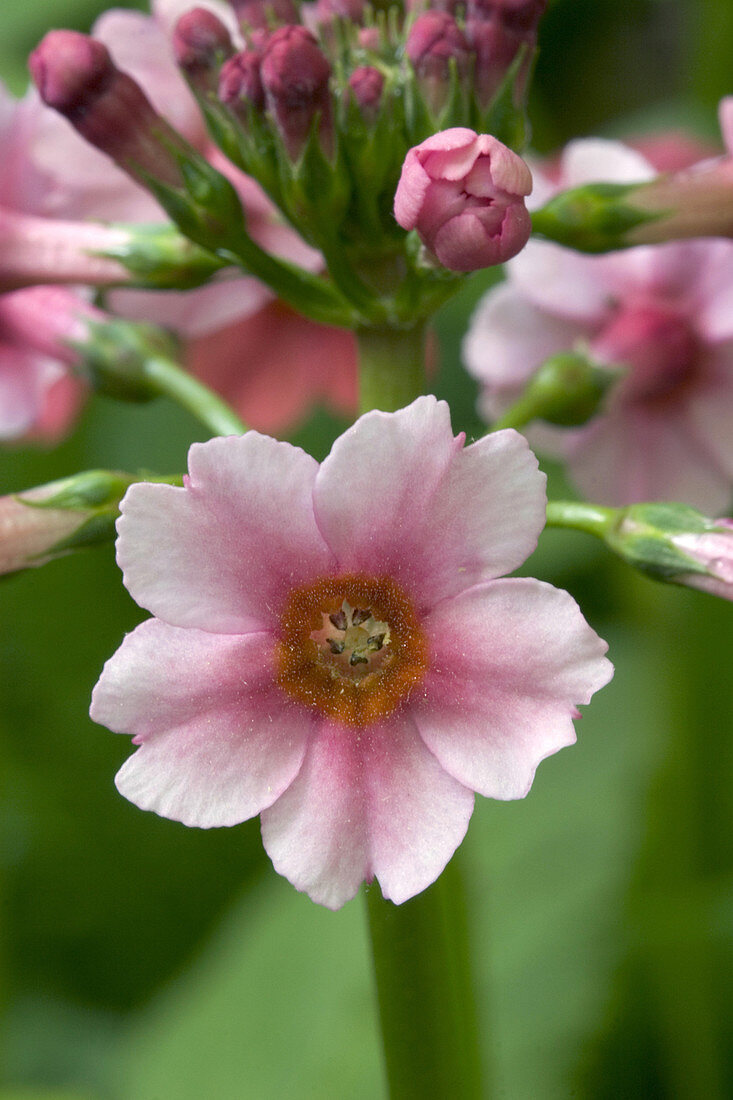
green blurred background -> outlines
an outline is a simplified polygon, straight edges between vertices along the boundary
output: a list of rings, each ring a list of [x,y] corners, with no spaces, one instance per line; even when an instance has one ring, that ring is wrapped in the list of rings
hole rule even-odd
[[[378,1098],[384,1094],[361,897],[335,915],[315,906],[275,875],[261,851],[257,821],[228,830],[195,831],[141,812],[118,797],[111,780],[131,746],[87,720],[88,696],[104,661],[142,616],[120,583],[110,547],[65,559],[0,584],[0,965],[2,1028],[0,1100],[223,1100],[292,1098]],[[526,570],[569,589],[610,646],[617,676],[582,717],[578,745],[543,763],[528,799],[509,805],[479,799],[464,849],[483,1023],[496,1094],[508,1100],[623,1097],[720,1098],[733,1096],[731,1019],[733,884],[733,694],[731,686],[731,605],[686,590],[658,587],[616,564],[583,536],[549,531]],[[546,152],[579,133],[623,134],[684,123],[713,138],[717,99],[732,90],[733,6],[725,0],[555,0],[545,18],[531,108],[536,148]],[[203,437],[197,423],[163,403],[141,408],[119,407],[93,399],[72,437],[55,451],[7,450],[0,453],[0,492],[15,490],[93,466],[179,471],[191,440]],[[0,16],[0,74],[17,93],[24,89],[26,54],[52,25],[87,29],[105,4],[96,0],[3,0]],[[459,369],[458,346],[470,309],[492,276],[474,277],[440,317],[442,365],[436,388],[452,403],[455,427],[478,433],[472,385]],[[320,458],[340,425],[321,412],[295,438]],[[557,471],[549,471],[556,492],[566,492]]]

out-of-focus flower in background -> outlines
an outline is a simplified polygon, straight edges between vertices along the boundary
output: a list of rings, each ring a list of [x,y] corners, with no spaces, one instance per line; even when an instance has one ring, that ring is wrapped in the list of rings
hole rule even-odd
[[[581,429],[534,428],[531,437],[540,448],[565,459],[572,479],[586,496],[604,503],[621,504],[649,499],[684,500],[714,514],[728,506],[733,484],[733,436],[730,431],[733,400],[733,242],[719,239],[694,240],[640,247],[601,256],[587,256],[548,242],[534,240],[507,266],[507,281],[492,291],[479,304],[464,343],[464,362],[483,385],[481,408],[488,419],[498,416],[516,397],[543,359],[565,349],[580,348],[600,363],[619,370],[619,382],[610,390],[601,413]],[[653,178],[655,167],[635,150],[615,142],[591,139],[570,143],[551,182],[535,172],[539,203],[556,189],[601,180],[624,182]]]

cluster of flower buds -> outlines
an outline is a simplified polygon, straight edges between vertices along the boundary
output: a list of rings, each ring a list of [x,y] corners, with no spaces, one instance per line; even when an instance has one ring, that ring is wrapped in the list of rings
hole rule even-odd
[[[182,232],[220,259],[243,266],[307,316],[343,325],[409,323],[432,312],[453,286],[445,268],[463,272],[502,261],[524,244],[530,228],[523,201],[530,185],[526,169],[516,189],[507,189],[504,153],[521,146],[525,135],[523,98],[539,20],[546,0],[471,0],[465,9],[446,10],[416,5],[401,16],[398,10],[325,0],[297,8],[290,0],[238,0],[233,6],[240,26],[237,35],[208,8],[194,8],[179,19],[172,38],[175,57],[202,109],[212,138],[234,166],[257,180],[290,224],[323,255],[330,279],[313,276],[263,253],[249,237],[240,203],[230,183],[160,118],[132,77],[117,70],[103,44],[72,32],[51,32],[33,55],[30,68],[44,101],[64,114],[82,135],[153,192]],[[494,146],[474,176],[469,205],[491,208],[478,244],[440,251],[417,223],[414,237],[394,218],[393,200],[406,154],[437,131],[456,127],[492,135]],[[492,178],[492,163],[500,164],[496,180]]]

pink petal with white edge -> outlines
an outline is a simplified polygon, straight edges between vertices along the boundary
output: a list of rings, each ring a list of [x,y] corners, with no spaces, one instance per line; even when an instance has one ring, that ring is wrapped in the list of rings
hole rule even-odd
[[[557,352],[571,348],[579,337],[590,334],[590,328],[579,328],[578,323],[559,319],[537,308],[509,282],[504,282],[484,296],[477,307],[463,342],[463,358],[469,372],[492,387],[506,390],[510,399],[516,397],[529,377],[545,359]]]
[[[302,763],[310,723],[302,708],[292,705],[272,686],[273,640],[269,635],[223,636],[172,627],[151,619],[127,636],[117,653],[108,661],[93,694],[91,717],[115,731],[134,734],[138,748],[120,769],[116,781],[120,793],[141,808],[197,827],[229,826],[248,819],[275,801],[294,779]]]
[[[423,890],[436,879],[465,835],[473,807],[473,793],[446,773],[421,741],[409,715],[404,712],[382,725],[356,731],[325,722],[311,742],[299,777],[278,801],[262,815],[263,841],[277,871],[318,902],[336,910],[355,895],[361,882],[377,875],[383,895],[398,904]]]
[[[576,705],[590,702],[591,695],[610,680],[614,668],[603,655],[607,647],[585,621],[575,601],[567,593],[532,579],[510,579],[477,586],[441,604],[424,622],[433,656],[421,697],[410,706],[422,738],[446,770],[465,785],[491,798],[506,799],[522,798],[530,788],[537,765],[543,758],[576,741],[573,720],[577,715]]]
[[[117,555],[126,586],[138,603],[169,624],[223,633],[239,633],[272,628],[289,589],[330,570],[334,562],[316,526],[310,498],[319,464],[302,450],[251,431],[242,437],[217,438],[190,448],[187,488],[147,483],[135,483],[122,500]]]
[[[514,431],[496,432],[464,449],[462,437],[453,438],[448,405],[424,396],[397,413],[372,412],[364,416],[338,440],[320,469],[313,494],[318,526],[335,555],[341,572],[365,571],[373,575],[386,574],[403,583],[420,609],[478,582],[515,569],[532,552],[545,520],[545,480],[524,438]]]

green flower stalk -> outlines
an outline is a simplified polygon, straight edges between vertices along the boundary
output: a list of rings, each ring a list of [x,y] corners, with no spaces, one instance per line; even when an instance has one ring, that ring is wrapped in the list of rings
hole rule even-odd
[[[615,553],[629,564],[657,580],[696,588],[727,599],[733,599],[733,520],[709,518],[690,506],[680,503],[655,502],[634,504],[624,508],[607,508],[581,502],[548,502],[547,513],[547,526],[581,530],[600,538]]]

